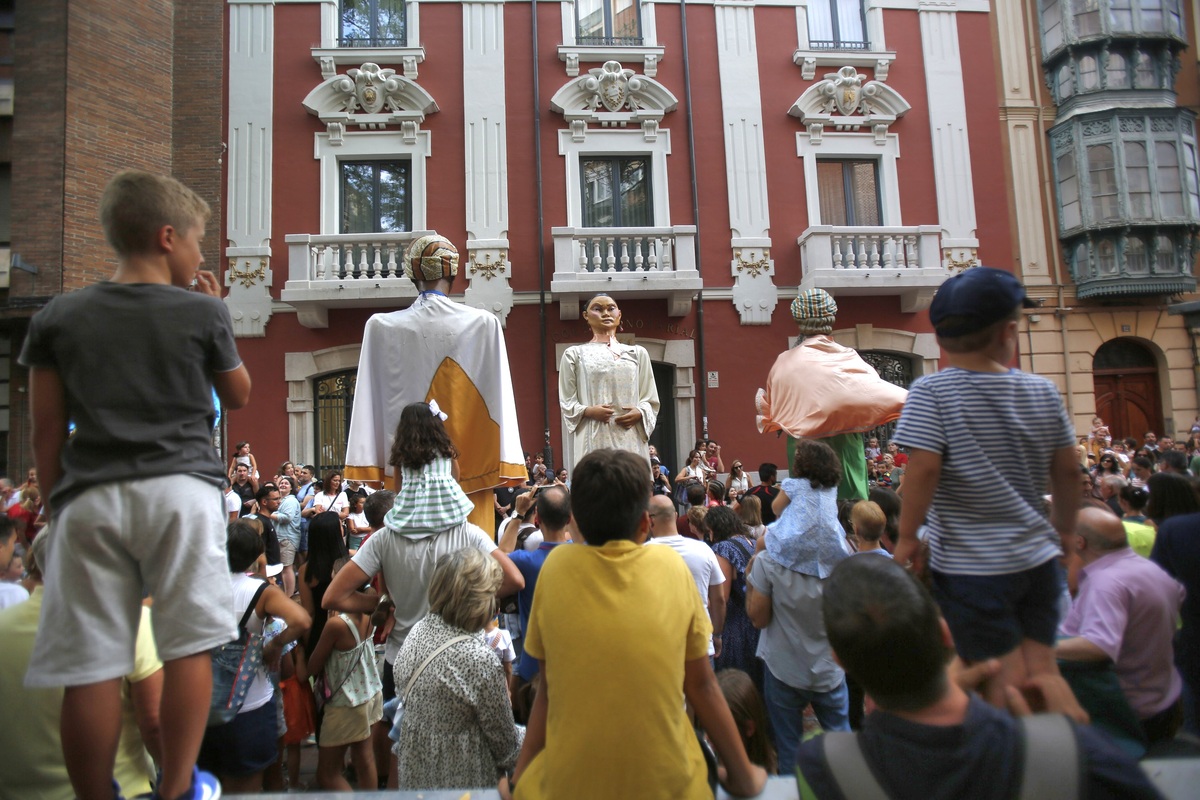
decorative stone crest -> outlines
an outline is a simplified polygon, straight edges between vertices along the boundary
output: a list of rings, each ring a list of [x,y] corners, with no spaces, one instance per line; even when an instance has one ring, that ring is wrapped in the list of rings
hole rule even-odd
[[[439,110],[432,96],[409,77],[398,75],[394,69],[384,68],[368,62],[341,75],[333,75],[311,91],[303,102],[305,109],[321,119],[326,125],[332,144],[341,144],[348,128],[354,127],[364,130],[383,130],[393,126],[399,127],[407,140],[415,140],[416,131],[427,115]]]
[[[601,68],[589,70],[590,78],[584,79],[584,87],[593,93],[590,104],[594,111],[600,104],[611,113],[623,110],[628,104],[630,110],[637,111],[636,94],[641,90],[641,83],[632,69],[624,69],[618,61],[607,61]]]
[[[830,127],[838,131],[855,131],[868,127],[875,136],[876,143],[882,145],[892,123],[907,112],[911,106],[896,90],[879,80],[868,81],[852,66],[844,66],[835,73],[826,74],[823,80],[811,86],[797,99],[788,113],[802,120],[813,143],[819,145],[825,127]]]
[[[848,116],[854,113],[858,108],[863,98],[863,85],[867,77],[858,74],[856,69],[850,65],[840,69],[836,75],[827,75],[826,80],[822,82],[822,93],[832,98],[833,104],[841,115]]]
[[[396,99],[391,97],[392,93],[397,92],[399,88],[399,82],[394,79],[396,72],[392,69],[381,69],[377,64],[367,63],[360,68],[353,68],[347,71],[348,78],[354,81],[353,87],[346,86],[346,81],[342,81],[342,86],[351,90],[352,94],[347,99],[347,111],[354,111],[356,103],[366,113],[372,114],[379,113],[387,101],[391,110],[395,111],[399,110]]]
[[[637,74],[632,70],[624,68],[619,62],[609,60],[600,67],[570,81],[557,91],[551,100],[551,108],[564,116],[576,141],[584,140],[589,124],[622,128],[631,124],[640,125],[647,140],[652,141],[657,137],[662,117],[677,108],[677,100],[664,86],[651,77]]]

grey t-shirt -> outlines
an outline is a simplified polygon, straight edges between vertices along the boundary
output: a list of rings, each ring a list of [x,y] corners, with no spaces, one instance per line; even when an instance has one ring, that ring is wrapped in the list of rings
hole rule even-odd
[[[838,687],[844,679],[844,673],[835,661],[825,631],[822,612],[823,581],[817,577],[793,571],[777,563],[766,552],[759,552],[755,558],[752,570],[746,577],[753,588],[771,599],[771,620],[760,636],[757,652],[775,677],[793,688],[821,692],[830,691]]]
[[[227,478],[211,440],[215,415],[212,392],[214,374],[234,370],[241,364],[228,311],[220,299],[168,285],[101,283],[54,298],[32,320],[18,363],[26,367],[53,369],[63,382],[67,417],[76,426],[61,455],[64,474],[50,497],[56,509],[83,490],[98,483],[188,473],[222,486]]]
[[[351,560],[370,577],[382,572],[390,596],[395,604],[395,623],[385,645],[385,661],[393,663],[410,630],[429,610],[427,591],[437,560],[444,554],[472,546],[489,555],[498,547],[479,527],[467,521],[457,526],[434,534],[404,535],[383,528],[365,541]]]

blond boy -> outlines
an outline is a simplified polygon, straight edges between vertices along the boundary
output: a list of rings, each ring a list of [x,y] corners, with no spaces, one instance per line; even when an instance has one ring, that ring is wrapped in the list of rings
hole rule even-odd
[[[208,205],[175,179],[130,170],[116,175],[101,196],[100,219],[118,262],[111,280],[57,297],[32,319],[20,360],[30,371],[33,446],[37,472],[48,492],[46,591],[41,624],[25,682],[29,687],[65,687],[62,714],[62,746],[72,784],[80,800],[113,798],[112,768],[120,727],[120,678],[132,669],[142,592],[155,596],[154,632],[165,673],[161,708],[162,776],[156,798],[219,798],[220,784],[194,766],[206,725],[211,689],[210,648],[236,637],[229,573],[224,552],[223,465],[212,446],[213,388],[227,409],[247,403],[251,380],[237,353],[231,323],[214,274],[200,270]]]

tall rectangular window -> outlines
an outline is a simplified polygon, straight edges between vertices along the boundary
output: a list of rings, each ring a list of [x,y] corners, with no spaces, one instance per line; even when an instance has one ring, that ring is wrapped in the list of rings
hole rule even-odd
[[[341,162],[341,233],[403,232],[411,230],[410,173],[410,161],[398,161]]]
[[[1061,45],[1063,41],[1062,8],[1060,4],[1061,0],[1040,0],[1041,18],[1044,46],[1046,52],[1052,51]]]
[[[645,227],[654,225],[651,190],[650,161],[646,156],[596,158],[581,161],[582,181],[582,221],[584,227]]]
[[[592,228],[627,228],[654,226],[649,158],[644,156],[581,159],[582,226]],[[582,251],[588,261],[588,269],[597,269],[606,263],[639,265],[652,256],[653,243],[650,237],[603,235],[581,241]]]
[[[861,227],[876,227],[881,225],[881,208],[878,181],[878,164],[873,160],[820,160],[817,165],[818,185],[821,219],[822,225]]]
[[[1115,164],[1112,147],[1106,144],[1087,147],[1089,180],[1092,197],[1094,221],[1098,222],[1119,219],[1120,215],[1118,206]]]
[[[406,30],[405,0],[341,0],[339,47],[403,47],[407,45]]]
[[[1130,216],[1135,219],[1150,219],[1152,215],[1150,172],[1146,146],[1140,142],[1124,142],[1125,173],[1128,193]]]
[[[1072,8],[1077,36],[1083,37],[1101,33],[1101,22],[1099,4],[1099,0],[1072,0]]]
[[[594,45],[638,46],[642,44],[640,0],[576,0],[577,32],[577,45]]]
[[[1081,213],[1079,187],[1074,157],[1073,153],[1067,153],[1057,158],[1058,174],[1057,178],[1062,217],[1062,227],[1067,230],[1077,227],[1081,224]]]
[[[812,49],[855,50],[868,50],[869,46],[866,35],[865,18],[862,0],[810,0],[808,7],[809,44]]]

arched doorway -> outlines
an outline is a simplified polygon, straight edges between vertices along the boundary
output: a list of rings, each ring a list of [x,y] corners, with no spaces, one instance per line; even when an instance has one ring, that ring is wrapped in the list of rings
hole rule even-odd
[[[1106,343],[1097,350],[1093,362],[1093,377],[1096,412],[1108,425],[1114,439],[1132,437],[1141,442],[1143,434],[1148,431],[1163,433],[1163,417],[1158,375],[1158,365],[1153,353],[1146,347],[1129,338],[1117,338]]]

